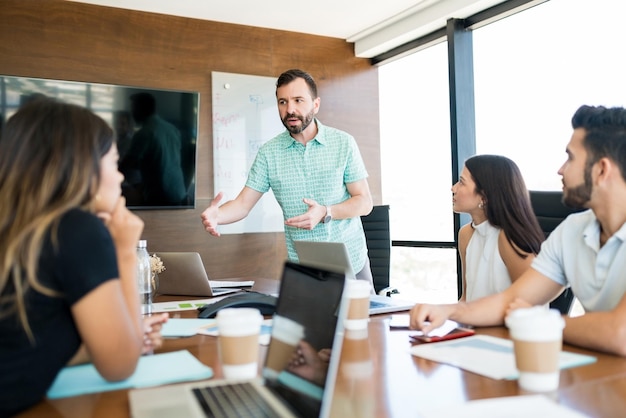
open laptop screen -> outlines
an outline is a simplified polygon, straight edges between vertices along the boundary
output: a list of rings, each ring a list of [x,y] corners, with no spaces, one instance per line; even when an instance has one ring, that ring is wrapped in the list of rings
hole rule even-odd
[[[263,371],[263,376],[267,386],[275,391],[296,410],[299,415],[316,417],[320,415],[324,390],[333,390],[343,332],[343,321],[338,321],[345,313],[341,303],[346,275],[287,262],[284,268],[280,291],[272,326],[272,335]]]

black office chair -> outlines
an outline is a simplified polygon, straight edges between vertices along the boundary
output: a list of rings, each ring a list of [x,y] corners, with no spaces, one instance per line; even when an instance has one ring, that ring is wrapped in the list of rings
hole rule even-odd
[[[530,191],[530,197],[533,210],[546,237],[571,213],[579,212],[584,209],[573,209],[566,206],[562,203],[562,192],[558,191]],[[564,315],[569,314],[575,297],[570,287],[566,288],[559,296],[550,303],[550,308],[558,309]]]
[[[389,296],[398,292],[397,290],[390,287],[390,266],[391,244],[390,232],[389,205],[374,206],[370,214],[361,217],[367,244],[371,270],[373,277],[374,287],[377,294],[383,294]]]

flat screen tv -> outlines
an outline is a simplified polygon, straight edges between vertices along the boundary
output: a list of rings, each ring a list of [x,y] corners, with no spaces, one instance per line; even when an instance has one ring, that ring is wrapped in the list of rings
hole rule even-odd
[[[44,95],[88,108],[108,122],[116,132],[120,154],[120,170],[124,175],[123,194],[126,198],[127,206],[132,209],[182,209],[195,207],[196,159],[199,106],[199,92],[194,92],[46,79],[8,76],[0,76],[0,128],[24,103],[38,96]]]

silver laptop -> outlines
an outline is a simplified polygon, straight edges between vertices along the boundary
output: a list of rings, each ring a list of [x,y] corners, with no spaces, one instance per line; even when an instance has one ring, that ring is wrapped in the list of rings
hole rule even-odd
[[[338,242],[294,241],[296,251],[301,264],[313,266],[339,272],[344,272],[347,278],[355,279],[355,274],[352,269],[345,244]],[[370,307],[369,311],[370,315],[397,312],[409,310],[415,305],[415,302],[399,299],[398,298],[372,294],[370,297]]]
[[[129,396],[131,416],[135,418],[174,417],[233,417],[237,416],[268,417],[329,417],[344,333],[343,320],[347,313],[345,300],[342,296],[346,275],[317,268],[286,262],[284,267],[276,309],[276,314],[303,325],[304,336],[300,344],[308,344],[316,352],[330,348],[330,360],[322,362],[326,369],[321,371],[325,377],[318,380],[305,378],[298,369],[288,366],[278,373],[269,366],[278,362],[272,356],[272,340],[268,349],[261,378],[245,381],[212,380],[129,391]],[[255,410],[240,412],[229,408],[242,408],[255,403],[254,399],[264,403],[265,411]],[[230,405],[225,405],[229,393],[236,393]]]
[[[158,274],[159,279],[158,294],[169,295],[178,295],[208,297],[219,296],[240,291],[241,289],[232,287],[228,288],[219,288],[219,281],[210,281],[200,255],[198,252],[156,252],[157,256],[159,256],[165,267],[164,271]]]

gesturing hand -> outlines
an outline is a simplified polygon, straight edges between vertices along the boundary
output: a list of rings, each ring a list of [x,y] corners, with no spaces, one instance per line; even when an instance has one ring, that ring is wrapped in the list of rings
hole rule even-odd
[[[303,201],[308,207],[308,211],[301,215],[287,219],[285,222],[286,225],[302,229],[311,230],[317,226],[326,213],[326,207],[321,205],[312,199],[304,198]]]
[[[218,225],[219,204],[223,197],[223,192],[219,192],[215,197],[209,206],[202,212],[201,217],[203,225],[205,229],[209,233],[214,236],[221,236],[217,229]]]

